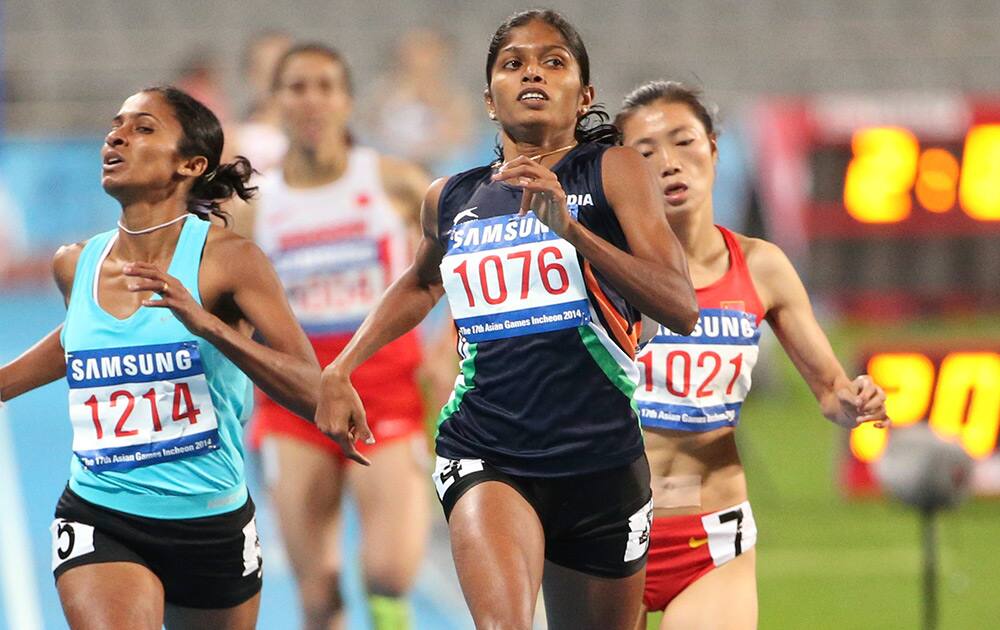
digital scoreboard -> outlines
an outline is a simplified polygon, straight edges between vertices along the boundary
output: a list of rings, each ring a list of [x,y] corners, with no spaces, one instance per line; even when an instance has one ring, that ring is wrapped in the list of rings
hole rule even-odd
[[[910,94],[829,95],[764,101],[755,108],[750,119],[755,137],[759,190],[768,235],[788,253],[802,274],[811,295],[845,317],[878,322],[877,327],[896,328],[901,321],[920,315],[926,321],[945,321],[950,314],[1000,313],[1000,95]],[[972,483],[977,494],[1000,495],[1000,325],[967,334],[953,324],[947,332],[928,324],[924,335],[910,335],[904,343],[869,343],[854,367],[856,373],[869,373],[887,392],[887,410],[897,428],[926,421],[942,439],[957,441],[975,462]],[[846,434],[840,484],[849,495],[878,492],[871,467],[884,453],[893,432],[866,425]]]
[[[858,372],[867,372],[887,393],[886,407],[895,429],[926,421],[942,439],[958,443],[974,461],[972,484],[975,493],[1000,497],[1000,451],[997,446],[1000,433],[1000,340],[984,340],[980,342],[962,342],[903,345],[868,351],[861,358]],[[849,433],[846,457],[841,472],[842,485],[849,494],[864,494],[878,489],[870,468],[884,453],[893,432],[864,425]]]
[[[946,311],[956,308],[1000,306],[1000,98],[929,95],[889,95],[885,96],[826,96],[809,99],[767,101],[754,111],[760,189],[769,234],[791,254],[805,276],[810,292],[828,295],[846,308],[866,312]]]

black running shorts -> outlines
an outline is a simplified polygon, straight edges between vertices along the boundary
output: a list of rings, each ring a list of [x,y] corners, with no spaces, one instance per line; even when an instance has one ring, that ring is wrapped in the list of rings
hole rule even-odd
[[[177,606],[204,609],[231,608],[248,600],[260,591],[262,583],[262,564],[255,520],[255,506],[250,498],[240,509],[223,514],[200,518],[171,520],[146,518],[113,510],[88,502],[67,488],[59,500],[52,525],[52,566],[55,579],[74,567],[107,562],[130,562],[145,566],[160,579],[164,588],[166,602]]]
[[[545,537],[545,556],[547,560],[561,566],[595,576],[610,578],[621,578],[631,576],[645,567],[652,513],[649,465],[644,455],[627,466],[591,473],[561,477],[524,477],[507,474],[478,459],[451,460],[438,456],[434,476],[435,485],[447,519],[458,501],[468,490],[485,481],[498,481],[515,489],[535,510],[543,526]]]

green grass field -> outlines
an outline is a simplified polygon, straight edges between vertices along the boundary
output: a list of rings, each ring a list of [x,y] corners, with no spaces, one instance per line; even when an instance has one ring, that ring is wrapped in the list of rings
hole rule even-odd
[[[879,500],[857,501],[843,498],[835,482],[835,470],[843,438],[842,431],[822,418],[809,390],[776,344],[771,345],[769,374],[762,374],[745,407],[739,433],[759,535],[757,563],[761,629],[920,629],[922,607],[920,525],[916,514],[897,503]],[[939,518],[940,568],[940,629],[1000,628],[1000,500],[973,500]],[[850,372],[856,350],[876,340],[889,343],[910,339],[965,339],[988,338],[1000,344],[1000,320],[971,319],[947,322],[918,322],[903,326],[854,326],[836,331],[831,337],[838,354]],[[659,620],[651,617],[649,628],[655,628]]]

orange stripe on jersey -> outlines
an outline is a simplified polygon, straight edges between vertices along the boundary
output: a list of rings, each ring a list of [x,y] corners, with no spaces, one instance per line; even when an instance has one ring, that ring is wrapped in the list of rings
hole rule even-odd
[[[583,271],[586,286],[594,298],[610,329],[611,336],[628,356],[634,360],[635,350],[638,343],[638,337],[639,331],[637,326],[633,326],[630,333],[628,320],[614,307],[601,288],[594,274],[590,263],[584,259]]]

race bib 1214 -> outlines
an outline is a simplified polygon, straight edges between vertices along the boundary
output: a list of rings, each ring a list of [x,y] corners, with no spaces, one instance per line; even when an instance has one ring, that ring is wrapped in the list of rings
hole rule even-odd
[[[78,351],[67,354],[67,376],[69,387],[69,410],[74,433],[73,450],[82,465],[91,471],[125,471],[135,468],[199,455],[219,448],[218,426],[197,342],[191,342]]]

